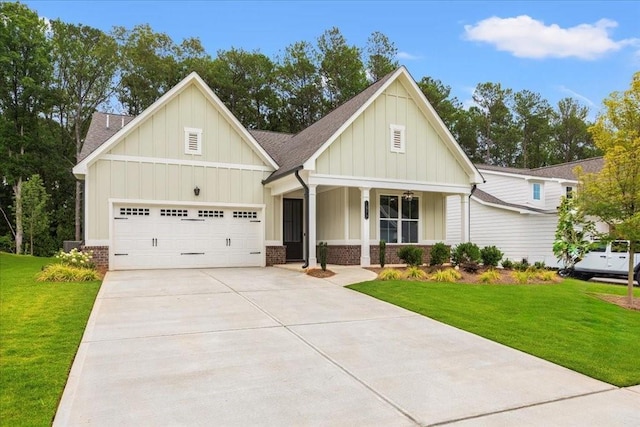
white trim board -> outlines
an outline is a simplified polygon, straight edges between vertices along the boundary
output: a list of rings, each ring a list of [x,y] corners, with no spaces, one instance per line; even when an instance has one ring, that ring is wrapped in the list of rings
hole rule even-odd
[[[310,174],[308,185],[324,185],[354,187],[361,187],[377,189],[404,191],[410,190],[413,191],[432,192],[454,194],[462,194],[469,195],[471,191],[470,187],[466,185],[448,184],[433,183],[420,181],[400,180],[362,177],[342,176],[336,176],[320,174]]]
[[[133,162],[159,164],[174,165],[197,166],[213,168],[230,169],[271,172],[274,170],[266,166],[238,164],[233,163],[213,162],[193,160],[189,160],[135,156],[108,154],[104,154],[100,160],[105,160]]]

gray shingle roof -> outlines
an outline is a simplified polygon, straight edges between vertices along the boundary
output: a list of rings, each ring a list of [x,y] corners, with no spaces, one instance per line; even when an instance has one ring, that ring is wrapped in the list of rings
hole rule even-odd
[[[594,158],[580,160],[549,166],[531,169],[525,168],[516,168],[496,166],[481,164],[477,164],[476,167],[481,170],[495,171],[548,178],[562,179],[576,181],[577,178],[572,170],[578,166],[582,167],[583,171],[587,173],[595,173],[600,171],[604,165],[604,161],[603,157],[596,157]]]
[[[279,165],[283,163],[287,155],[286,145],[294,135],[292,134],[277,132],[251,129],[249,132],[263,148],[272,159]]]
[[[92,119],[78,160],[78,163],[94,151],[126,125],[134,119],[134,116],[120,115],[108,113],[96,112],[92,115]]]
[[[509,207],[521,210],[525,210],[534,212],[539,213],[555,213],[555,210],[546,210],[535,208],[529,206],[510,203],[504,201],[494,196],[479,189],[476,189],[473,193],[473,197],[485,202],[507,207]]]
[[[384,85],[397,70],[395,70],[374,83],[354,97],[347,101],[313,124],[292,137],[285,143],[277,147],[278,153],[274,152],[272,157],[283,160],[277,161],[280,167],[265,182],[271,181],[288,174],[300,167],[347,121]],[[266,150],[268,149],[258,140]]]

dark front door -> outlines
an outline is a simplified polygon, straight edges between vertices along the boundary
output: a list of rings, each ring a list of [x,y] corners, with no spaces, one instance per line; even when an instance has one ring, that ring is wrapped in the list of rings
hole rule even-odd
[[[284,233],[283,243],[286,247],[286,261],[298,261],[303,259],[303,203],[302,199],[285,199],[283,201],[283,235]]]

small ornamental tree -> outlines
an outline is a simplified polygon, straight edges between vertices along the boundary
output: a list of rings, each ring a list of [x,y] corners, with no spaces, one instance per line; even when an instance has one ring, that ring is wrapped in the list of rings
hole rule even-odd
[[[563,196],[558,211],[558,222],[553,245],[553,252],[563,266],[560,272],[561,275],[570,272],[577,262],[579,262],[590,249],[591,241],[587,239],[595,233],[595,224],[585,218],[584,212],[576,207],[575,199],[567,198]]]
[[[46,207],[48,200],[48,195],[45,189],[42,181],[39,175],[35,174],[22,184],[21,210],[22,222],[24,228],[24,232],[29,242],[29,252],[32,256],[34,252],[34,240],[40,234],[48,230],[49,224],[49,219]]]
[[[628,261],[628,303],[633,304],[634,254],[639,250],[640,234],[640,161],[638,157],[640,150],[640,72],[636,72],[633,76],[630,89],[623,92],[614,92],[604,102],[604,111],[589,130],[597,147],[604,152],[604,166],[600,172],[593,174],[577,171],[582,185],[578,194],[578,201],[585,213],[596,217],[610,226],[610,238],[630,241]]]

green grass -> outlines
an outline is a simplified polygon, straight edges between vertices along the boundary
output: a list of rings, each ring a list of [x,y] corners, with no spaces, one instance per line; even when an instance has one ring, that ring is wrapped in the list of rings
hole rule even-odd
[[[0,253],[0,426],[42,426],[51,424],[71,366],[101,282],[65,283],[37,283],[35,277],[44,265],[51,263],[52,259],[13,255]]]
[[[559,284],[551,285],[476,285],[445,283],[427,283],[395,281],[374,281],[348,286],[353,289],[459,328],[542,358],[617,386],[627,386],[640,384],[640,312],[627,310],[593,297],[597,293],[625,295],[627,287],[586,282],[568,279]],[[640,290],[635,289],[635,297],[640,297]]]

